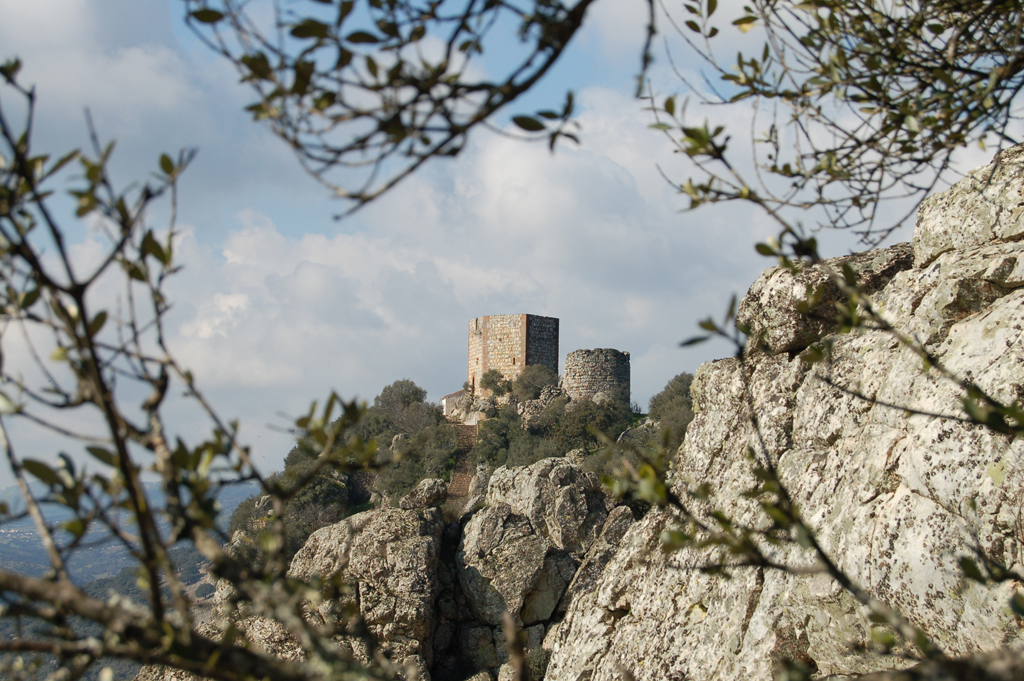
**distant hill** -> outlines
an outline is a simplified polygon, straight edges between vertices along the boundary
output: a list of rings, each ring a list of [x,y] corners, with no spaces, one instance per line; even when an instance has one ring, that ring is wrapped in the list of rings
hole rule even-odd
[[[46,572],[50,565],[34,524],[28,517],[20,520],[0,523],[0,563],[6,569],[37,576]],[[125,546],[99,535],[87,537],[87,545],[77,550],[68,563],[69,573],[76,582],[82,584],[118,575],[121,570],[135,563]],[[232,512],[242,501],[258,491],[258,483],[248,482],[224,487],[218,497],[222,508],[218,521],[219,526],[225,529]],[[12,486],[0,491],[0,499],[16,511],[25,509],[24,500],[18,487]],[[71,518],[71,511],[61,506],[49,504],[43,506],[43,515],[51,524]],[[158,483],[146,483],[145,487],[154,506],[162,508],[166,500]],[[32,488],[35,493],[44,494],[47,488],[37,483]]]

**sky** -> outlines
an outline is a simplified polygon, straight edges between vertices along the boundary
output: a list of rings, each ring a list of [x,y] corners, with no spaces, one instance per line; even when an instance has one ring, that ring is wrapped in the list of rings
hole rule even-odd
[[[559,317],[561,358],[574,349],[611,347],[631,353],[633,400],[643,405],[674,376],[730,352],[722,343],[680,349],[679,341],[696,334],[699,319],[722,316],[733,293],[741,296],[770,261],[755,254],[753,245],[776,231],[764,216],[742,206],[716,206],[685,213],[686,203],[661,175],[686,172],[633,94],[647,4],[638,0],[601,0],[564,60],[529,99],[499,118],[561,103],[567,86],[577,93],[581,146],[562,145],[557,152],[481,130],[459,157],[434,162],[354,217],[339,222],[332,217],[345,208],[302,171],[289,149],[242,110],[253,99],[229,64],[209,52],[184,27],[180,0],[0,0],[0,59],[19,56],[24,64],[21,81],[37,88],[36,145],[56,153],[88,144],[83,110],[88,108],[101,138],[115,140],[114,180],[126,185],[155,171],[160,153],[196,146],[198,155],[181,182],[179,214],[181,272],[170,289],[174,306],[167,320],[171,348],[226,418],[238,418],[260,464],[274,470],[290,448],[287,423],[329,392],[370,401],[390,382],[407,377],[426,389],[432,401],[460,388],[466,377],[468,320],[484,315],[526,313]],[[66,213],[76,256],[87,260],[99,245],[97,232]],[[22,456],[52,457],[55,445],[42,434],[22,429]],[[680,87],[660,56],[650,75],[661,93]],[[178,431],[193,439],[209,425],[193,413],[181,410]],[[845,235],[828,235],[825,255],[840,255],[860,247]],[[746,112],[719,109],[719,120],[743,125]]]

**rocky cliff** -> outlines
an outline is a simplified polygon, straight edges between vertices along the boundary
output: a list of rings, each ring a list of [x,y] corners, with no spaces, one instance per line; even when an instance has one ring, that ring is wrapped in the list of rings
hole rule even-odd
[[[327,619],[343,606],[356,607],[391,656],[438,680],[512,676],[499,626],[507,610],[522,631],[532,671],[554,681],[653,680],[772,679],[781,661],[797,660],[815,676],[858,675],[911,666],[915,661],[871,652],[869,623],[864,607],[826,575],[751,568],[734,569],[729,580],[693,569],[716,559],[712,549],[682,549],[666,556],[659,537],[677,521],[656,508],[639,519],[607,497],[594,475],[565,459],[547,459],[524,469],[498,469],[460,522],[443,526],[437,506],[443,499],[438,481],[426,481],[397,509],[372,510],[315,533],[292,562],[292,577],[340,575],[355,586],[348,604],[320,603],[308,615]],[[837,334],[826,307],[842,295],[819,269],[795,274],[775,267],[761,275],[741,304],[738,317],[763,344],[743,361],[728,359],[702,365],[692,382],[695,418],[671,467],[676,490],[709,483],[710,504],[754,525],[764,520],[760,506],[742,493],[754,484],[749,447],[763,447],[832,561],[876,598],[897,609],[952,657],[980,655],[1003,664],[1004,678],[1021,678],[1022,621],[1008,607],[1018,582],[985,585],[966,579],[957,560],[978,550],[1005,567],[1024,571],[1024,445],[960,420],[962,390],[923,366],[920,358],[884,330]],[[922,206],[913,243],[832,261],[834,268],[849,264],[890,324],[919,339],[945,366],[1007,403],[1024,396],[1024,150],[1013,149]],[[296,654],[280,631],[263,625],[242,627],[252,642],[278,654]],[[826,336],[833,342],[830,361],[808,366],[797,353]],[[805,549],[778,548],[777,560],[798,568],[812,566]],[[826,286],[817,309],[799,312],[808,284]]]
[[[712,504],[754,524],[761,511],[741,493],[754,485],[747,449],[755,440],[750,411],[756,414],[766,449],[831,559],[875,597],[896,608],[933,638],[948,656],[961,656],[1020,644],[1022,622],[1008,606],[1016,581],[988,587],[966,579],[957,560],[978,548],[1007,568],[1024,563],[1024,470],[1021,443],[955,419],[962,413],[962,389],[922,367],[920,358],[883,330],[833,336],[832,361],[809,367],[795,353],[833,331],[824,307],[839,291],[826,291],[819,314],[796,311],[808,284],[825,282],[820,270],[795,274],[776,268],[763,273],[744,300],[737,316],[765,341],[765,352],[752,353],[744,366],[733,358],[702,365],[692,385],[695,416],[673,467],[678,484],[711,483]],[[753,568],[736,570],[728,581],[691,569],[709,562],[709,552],[685,549],[666,557],[659,549],[659,534],[674,525],[666,513],[652,512],[631,529],[590,593],[574,602],[554,637],[547,679],[614,679],[625,667],[638,679],[769,679],[782,659],[797,659],[817,675],[863,673],[910,663],[858,651],[870,642],[864,609],[826,575],[800,576]],[[1017,148],[922,206],[913,243],[831,262],[852,265],[888,321],[921,340],[948,368],[1008,403],[1024,392],[1024,244],[1020,243],[1024,153]],[[795,548],[781,557],[792,566],[806,566],[807,556]]]

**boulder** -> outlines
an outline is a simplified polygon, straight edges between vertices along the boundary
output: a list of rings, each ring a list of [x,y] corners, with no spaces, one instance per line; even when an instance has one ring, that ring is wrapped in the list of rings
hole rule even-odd
[[[535,532],[545,537],[558,549],[576,554],[583,554],[599,533],[607,514],[606,497],[597,476],[562,458],[548,458],[526,467],[512,468],[501,467],[494,471],[489,481],[487,500],[489,504],[508,504],[512,514],[525,516]]]
[[[306,581],[315,577],[326,578],[337,574],[356,587],[349,602],[354,602],[372,634],[397,661],[418,654],[428,666],[433,661],[432,638],[435,618],[434,605],[439,590],[437,572],[443,524],[439,509],[404,509],[385,508],[354,515],[336,524],[314,532],[293,559],[288,577]],[[326,600],[310,609],[310,616],[326,623],[339,615],[347,602]]]
[[[406,510],[421,509],[442,506],[447,499],[448,485],[443,479],[424,479],[417,484],[410,493],[400,500],[399,507]]]
[[[825,266],[807,266],[795,273],[783,267],[774,267],[767,270],[756,280],[740,304],[736,316],[736,324],[750,327],[750,335],[771,353],[792,352],[801,350],[836,329],[834,304],[845,299],[841,289],[833,280],[830,272],[841,275],[845,265],[854,272],[863,291],[870,294],[880,289],[897,273],[911,267],[913,260],[913,250],[910,244],[902,243],[892,247],[823,261]],[[820,289],[820,299],[807,310],[809,293]]]
[[[585,551],[600,532],[607,514],[606,499],[595,476],[562,459],[545,459],[530,466],[512,469],[501,467],[492,474],[483,506],[466,523],[455,557],[460,584],[475,618],[491,627],[500,627],[504,611],[508,611],[522,623],[535,624],[550,620]]]

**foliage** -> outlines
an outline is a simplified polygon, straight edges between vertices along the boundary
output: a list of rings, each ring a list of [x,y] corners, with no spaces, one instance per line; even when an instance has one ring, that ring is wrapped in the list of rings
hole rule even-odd
[[[632,421],[632,413],[624,400],[612,399],[599,404],[586,400],[576,403],[570,403],[561,419],[552,428],[552,438],[564,453],[576,448],[595,449],[601,441],[597,433],[605,433],[611,435],[617,435],[629,427]]]
[[[314,627],[301,616],[312,587],[329,599],[340,595],[340,584],[309,585],[283,578],[288,567],[287,505],[307,484],[328,470],[343,474],[370,461],[374,451],[347,434],[362,416],[362,408],[333,396],[294,422],[300,441],[314,446],[316,461],[297,476],[266,478],[252,465],[248,449],[237,440],[237,424],[221,419],[204,397],[195,378],[174,359],[165,344],[166,284],[180,268],[176,263],[175,199],[177,183],[193,154],[161,155],[153,179],[118,191],[106,173],[113,145],[102,146],[94,134],[91,153],[72,152],[56,160],[33,153],[35,94],[17,82],[20,64],[13,60],[0,66],[0,105],[13,97],[26,117],[17,128],[0,108],[0,313],[6,332],[0,338],[8,358],[16,338],[23,363],[0,366],[0,447],[27,501],[25,515],[32,518],[51,563],[50,575],[38,579],[0,567],[0,615],[38,621],[48,625],[0,641],[0,653],[31,654],[43,650],[59,659],[67,679],[94,672],[105,658],[168,666],[227,681],[256,677],[282,681],[311,680],[346,674],[383,677],[389,673],[376,660],[363,669],[337,649],[317,645],[348,625],[345,621]],[[212,579],[225,580],[235,592],[227,607],[245,602],[253,612],[279,621],[305,648],[301,661],[283,661],[251,649],[241,641],[200,633],[187,591],[188,563],[198,567],[196,554],[181,555],[173,548],[181,544],[203,556]],[[140,603],[96,597],[72,582],[65,565],[91,532],[109,536],[137,555]],[[240,560],[224,548],[227,537],[217,526],[217,491],[241,480],[257,480],[267,498],[266,524],[256,537],[266,558],[260,565]],[[104,246],[98,258],[79,262],[66,244],[66,231],[51,208],[52,192],[69,163],[81,169],[70,190],[78,218],[87,218]],[[173,396],[183,395],[203,412],[212,433],[204,440],[188,444],[165,420]],[[11,423],[56,434],[75,446],[73,457],[64,452],[46,459],[22,458]],[[157,509],[142,482],[142,474],[158,477],[166,504]],[[16,656],[0,660],[6,678],[25,678],[29,673]],[[42,516],[41,504],[60,505],[71,517],[56,525]],[[146,217],[158,213],[158,200],[166,200],[167,227],[153,228]],[[121,289],[117,308],[105,308],[112,286]],[[44,483],[47,492],[39,498],[29,486],[30,476]],[[6,507],[0,509],[0,525],[13,517]]]
[[[517,4],[502,0],[480,3],[463,0],[418,1],[414,0],[346,0],[332,4],[314,0],[273,5],[273,9],[235,0],[185,0],[188,24],[203,41],[234,64],[243,80],[251,86],[257,100],[247,107],[255,120],[263,120],[295,150],[303,166],[356,208],[387,190],[431,158],[458,155],[471,130],[530,90],[555,64],[581,24],[593,0],[580,0],[574,4],[545,0]],[[563,106],[513,118],[519,129],[532,139],[546,139],[552,148],[560,137],[572,138],[573,97],[569,92]],[[505,49],[503,60],[481,63],[491,43],[519,44],[522,49]],[[343,170],[341,185],[332,180],[331,170]],[[265,22],[264,11],[274,12],[271,22]]]
[[[799,3],[753,0],[738,17],[716,17],[717,0],[689,0],[687,21],[674,24],[680,36],[695,50],[720,86],[704,87],[684,81],[691,93],[707,104],[730,104],[749,99],[756,120],[752,129],[754,172],[742,173],[725,127],[695,121],[673,96],[652,104],[658,123],[678,150],[695,162],[701,174],[677,185],[695,207],[704,203],[731,200],[753,201],[789,227],[815,214],[820,226],[854,229],[867,243],[876,244],[913,214],[917,205],[949,172],[955,151],[969,143],[1012,142],[1010,125],[1015,119],[1014,105],[1024,81],[1024,9],[1018,0],[966,3],[949,0],[821,0]],[[736,34],[717,28],[729,21],[750,37],[736,58]],[[894,200],[902,201],[898,216],[884,214],[883,207]]]
[[[476,444],[472,452],[472,465],[486,464],[492,468],[503,466],[521,466],[528,465],[545,458],[563,455],[566,450],[562,450],[552,439],[543,437],[523,428],[521,418],[514,409],[504,408],[498,410],[495,418],[488,419],[480,424]]]
[[[686,102],[647,91],[656,123],[679,151],[697,164],[698,174],[677,184],[693,207],[714,201],[750,200],[789,223],[814,211],[819,225],[855,229],[867,242],[876,243],[913,213],[914,207],[950,170],[955,150],[969,143],[1011,142],[1014,105],[1024,81],[1024,10],[1019,0],[966,3],[953,0],[816,0],[809,2],[755,0],[727,17],[716,0],[686,0],[681,15],[667,14],[668,23],[687,45],[686,59],[669,57],[673,63],[703,62],[700,82],[691,82],[677,69],[688,96],[710,106],[750,102],[753,171],[742,172],[727,128],[696,119]],[[536,0],[518,6],[501,0],[486,3],[349,0],[335,4],[309,0],[273,6],[273,21],[263,21],[261,5],[233,0],[186,0],[189,24],[203,41],[234,65],[257,98],[247,109],[294,148],[305,168],[358,208],[434,157],[457,155],[471,130],[523,95],[559,60],[585,18],[593,0],[569,4]],[[558,137],[572,138],[572,93],[562,107],[512,118],[519,130],[554,147]],[[648,36],[639,50],[642,90],[654,32],[654,3],[649,3]],[[490,48],[508,45],[510,38],[521,46],[475,70]],[[880,211],[891,200],[901,200],[903,212],[893,218]],[[329,179],[333,170],[345,171],[338,180]],[[493,80],[473,73],[499,74]]]
[[[558,374],[543,364],[533,364],[525,367],[512,383],[511,391],[514,397],[521,402],[538,399],[543,388],[550,385],[558,385]]]
[[[299,442],[284,459],[284,472],[267,476],[267,481],[286,490],[296,487],[283,507],[284,535],[285,539],[282,556],[287,561],[299,550],[311,534],[322,527],[335,523],[348,515],[349,492],[346,477],[334,469],[321,469],[311,473],[317,464],[317,457],[311,442]],[[233,512],[228,525],[229,537],[239,530],[248,537],[235,537],[234,544],[237,557],[243,557],[251,564],[264,566],[267,557],[256,539],[267,520],[273,516],[267,494],[257,493],[242,501]]]
[[[396,502],[407,493],[421,480],[428,478],[437,478],[448,479],[454,466],[458,442],[456,431],[450,424],[442,423],[422,430],[400,443],[398,451],[391,452],[391,459],[379,469],[375,490],[388,495]]]
[[[439,405],[425,402],[427,392],[408,379],[401,379],[385,387],[375,399],[373,405],[367,409],[365,416],[353,431],[353,435],[362,438],[364,442],[374,440],[384,446],[389,446],[395,435],[412,435],[434,426],[444,423],[444,417]]]
[[[484,389],[491,391],[495,397],[500,397],[508,393],[512,390],[512,385],[510,381],[504,378],[503,374],[497,369],[490,369],[482,374],[479,386]]]
[[[662,391],[651,397],[649,404],[649,417],[660,423],[658,439],[663,441],[666,448],[670,451],[676,451],[682,443],[688,425],[693,418],[692,401],[690,394],[690,388],[694,375],[684,372],[671,379]]]

